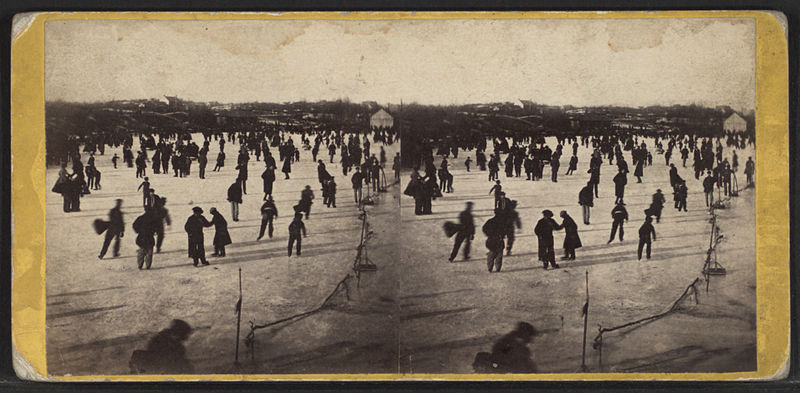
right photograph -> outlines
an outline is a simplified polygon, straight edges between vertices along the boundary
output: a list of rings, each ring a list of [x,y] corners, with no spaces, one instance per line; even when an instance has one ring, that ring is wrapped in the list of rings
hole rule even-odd
[[[402,137],[399,254],[394,268],[398,273],[399,373],[684,373],[757,371],[756,331],[755,128],[755,21],[748,18],[656,18],[652,19],[555,19],[447,21],[430,43],[441,46],[440,57],[425,59],[425,77],[414,95],[389,108]]]

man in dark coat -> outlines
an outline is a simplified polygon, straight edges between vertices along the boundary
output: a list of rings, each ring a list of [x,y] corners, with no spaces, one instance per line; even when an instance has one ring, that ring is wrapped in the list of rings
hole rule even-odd
[[[515,330],[502,337],[493,345],[491,355],[491,361],[494,368],[493,372],[498,373],[535,373],[537,369],[531,358],[531,353],[527,346],[531,339],[539,333],[528,323],[520,321]]]
[[[609,239],[607,243],[611,243],[616,235],[617,229],[619,229],[619,238],[622,243],[624,235],[624,221],[628,221],[628,213],[623,202],[619,201],[616,205],[611,212],[611,216],[613,221],[612,225],[611,234]]]
[[[124,226],[123,215],[121,211],[122,199],[116,199],[116,206],[109,211],[109,225],[106,231],[104,242],[98,258],[102,259],[105,255],[112,240],[115,240],[113,248],[113,257],[118,257],[119,255],[121,238],[124,236]]]
[[[271,196],[273,189],[273,184],[275,180],[275,168],[273,167],[267,166],[261,176],[263,180],[263,185],[264,199],[262,200],[267,200],[268,196]]]
[[[139,248],[137,251],[137,263],[139,271],[144,267],[149,270],[152,264],[153,250],[155,243],[154,236],[156,231],[157,221],[160,220],[154,208],[146,207],[144,213],[135,220],[132,225],[133,229],[137,234],[136,243]]]
[[[487,258],[487,263],[488,271],[491,273],[494,267],[496,272],[500,271],[502,266],[503,252],[505,245],[503,239],[505,235],[505,227],[504,218],[500,209],[495,209],[494,213],[495,215],[484,223],[482,229],[487,238],[485,245],[488,249]]]
[[[296,212],[293,220],[290,224],[288,228],[289,233],[288,252],[288,256],[291,257],[292,255],[292,247],[296,241],[296,252],[297,256],[301,256],[301,249],[302,237],[307,237],[306,228],[302,220],[302,213]]]
[[[268,234],[269,238],[273,238],[273,220],[278,217],[278,211],[271,194],[260,208],[262,218],[259,235],[257,240],[260,240],[264,235],[266,229],[268,228]]]
[[[156,196],[154,208],[155,208],[154,214],[156,215],[156,224],[155,228],[156,238],[156,253],[160,253],[162,244],[164,239],[164,224],[171,226],[171,218],[165,206],[167,199],[166,197],[160,197]]]
[[[208,162],[207,155],[208,152],[207,141],[198,153],[199,175],[199,179],[205,179],[205,170]]]
[[[185,224],[184,228],[188,235],[189,256],[193,259],[193,264],[196,268],[198,265],[198,261],[201,261],[203,265],[209,265],[205,258],[204,239],[203,229],[212,225],[202,214],[203,210],[199,207],[193,207],[193,215],[188,218]]]
[[[705,196],[705,202],[707,207],[714,204],[714,187],[716,180],[712,175],[710,171],[709,171],[704,179],[702,183]]]
[[[517,200],[509,200],[502,208],[504,212],[503,214],[506,221],[506,237],[508,241],[506,247],[506,256],[510,256],[512,252],[512,248],[515,240],[515,229],[521,229],[522,226],[519,214],[516,210],[517,204]]]
[[[301,198],[298,204],[299,208],[299,212],[305,213],[305,218],[309,220],[310,210],[313,203],[313,199],[315,198],[313,191],[311,189],[310,185],[306,185],[304,189],[301,192]]]
[[[593,184],[590,180],[586,186],[581,189],[578,196],[579,198],[579,203],[582,207],[583,221],[585,225],[590,225],[590,211],[593,206]]]
[[[242,202],[242,197],[241,180],[238,179],[231,185],[227,191],[227,200],[231,203],[232,219],[234,222],[238,221],[239,211],[239,206]]]
[[[534,229],[534,231],[538,239],[538,258],[543,264],[546,270],[549,264],[554,269],[560,267],[555,261],[553,230],[557,230],[562,228],[553,220],[553,213],[549,210],[544,210],[542,213],[543,217],[537,223]]]
[[[575,249],[582,247],[582,244],[578,232],[578,227],[574,220],[570,217],[566,211],[562,210],[559,215],[562,219],[562,223],[560,225],[565,231],[565,236],[563,246],[565,253],[564,260],[575,260]]]
[[[214,250],[215,250],[212,256],[217,256],[222,257],[226,256],[225,250],[225,246],[232,243],[227,227],[228,227],[227,221],[224,218],[217,210],[214,206],[210,210],[212,217],[211,223],[215,228],[215,235],[213,240]]]
[[[242,191],[243,194],[247,194],[246,191],[246,184],[248,176],[247,163],[248,162],[243,162],[239,164],[238,164],[235,169],[239,170],[237,180],[240,180],[239,181]]]
[[[193,372],[193,368],[186,357],[186,350],[182,342],[188,338],[192,331],[191,327],[183,320],[175,319],[169,328],[161,331],[151,338],[145,350],[135,350],[132,355],[129,364],[132,373],[137,374],[189,374]]]
[[[363,179],[363,175],[360,170],[360,167],[356,166],[355,171],[351,177],[351,181],[354,193],[354,198],[356,205],[360,205],[362,197]]]
[[[473,202],[467,202],[465,210],[459,214],[459,229],[456,234],[455,241],[452,251],[448,260],[452,263],[457,255],[463,242],[464,244],[464,256],[465,260],[470,260],[470,252],[471,242],[474,238],[475,230],[474,219],[472,213]]]
[[[624,202],[624,193],[625,187],[627,183],[627,177],[625,172],[621,168],[616,176],[612,179],[615,184],[615,194],[616,198],[615,203]]]
[[[663,204],[665,203],[665,198],[663,194],[661,189],[657,189],[656,193],[652,194],[652,201],[647,213],[647,215],[652,215],[656,217],[656,223],[660,222],[660,219],[663,208]]]
[[[285,179],[289,179],[289,173],[291,173],[291,167],[292,157],[291,155],[287,155],[283,163],[282,170],[282,171],[285,175]]]
[[[653,225],[652,224],[652,217],[647,216],[644,223],[642,225],[639,230],[639,241],[637,255],[638,253],[638,260],[641,260],[643,248],[646,244],[646,255],[647,259],[651,259],[651,241],[656,241],[656,233]]]
[[[600,179],[600,166],[598,165],[596,166],[591,166],[587,173],[590,173],[590,178],[589,182],[592,186],[594,193],[595,197],[599,197],[598,191]]]

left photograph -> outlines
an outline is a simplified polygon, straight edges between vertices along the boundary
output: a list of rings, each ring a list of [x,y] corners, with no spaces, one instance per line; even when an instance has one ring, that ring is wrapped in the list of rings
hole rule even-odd
[[[359,35],[347,31],[349,26],[298,20],[246,21],[48,20],[45,27],[46,207],[46,345],[48,374],[56,376],[143,374],[283,374],[396,373],[398,354],[396,253],[399,215],[400,134],[385,96],[374,97],[387,70]]]

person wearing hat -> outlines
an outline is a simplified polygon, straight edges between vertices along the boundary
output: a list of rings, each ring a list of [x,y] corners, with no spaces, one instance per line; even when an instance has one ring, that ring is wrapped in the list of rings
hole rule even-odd
[[[459,229],[456,235],[454,245],[448,260],[452,263],[457,255],[463,242],[464,244],[464,259],[469,261],[470,255],[471,242],[474,238],[475,230],[474,219],[472,212],[473,202],[466,202],[466,208],[459,215]]]
[[[356,166],[355,171],[351,177],[351,181],[353,189],[354,195],[354,200],[357,205],[361,204],[362,195],[363,181],[364,177],[360,170],[360,166]]]
[[[259,235],[257,240],[260,240],[264,235],[266,229],[268,228],[268,234],[269,238],[273,238],[273,220],[278,217],[278,211],[271,194],[260,208],[262,218]]]
[[[292,255],[292,247],[296,241],[296,252],[297,256],[301,256],[301,249],[302,237],[307,237],[306,228],[302,220],[303,215],[299,212],[296,212],[293,220],[290,224],[288,228],[289,233],[288,250],[288,256],[291,257]]]
[[[625,203],[619,200],[618,202],[611,212],[611,216],[613,220],[610,238],[607,243],[610,243],[614,240],[617,230],[619,230],[619,239],[622,243],[624,236],[624,221],[628,221],[629,216],[627,211],[625,207]]]
[[[639,230],[639,241],[637,254],[638,256],[638,260],[641,260],[643,248],[646,244],[646,255],[647,259],[651,259],[651,242],[656,240],[656,233],[653,225],[652,224],[652,217],[649,216],[645,217],[645,221],[642,225]]]
[[[188,374],[194,371],[186,356],[186,350],[183,344],[191,334],[192,329],[188,323],[179,319],[173,319],[169,328],[162,330],[150,339],[145,350],[135,350],[132,355],[129,364],[132,373],[139,374]]]
[[[494,216],[485,222],[482,228],[482,230],[487,237],[485,245],[488,250],[487,257],[487,264],[488,270],[491,274],[493,267],[497,273],[500,271],[502,266],[503,252],[505,246],[504,239],[506,226],[503,220],[502,211],[499,209],[494,209]]]
[[[665,201],[665,197],[662,193],[662,189],[657,189],[656,193],[652,194],[652,201],[650,206],[648,210],[651,215],[655,216],[657,224],[659,222]]]
[[[613,179],[615,186],[615,194],[616,198],[615,203],[623,202],[624,196],[625,187],[627,183],[627,178],[626,173],[621,167],[618,173]]]
[[[162,244],[164,239],[164,223],[169,226],[171,226],[171,219],[165,205],[167,201],[167,197],[156,198],[155,208],[155,213],[157,218],[155,230],[156,234],[156,253],[160,253]]]
[[[228,225],[224,217],[219,213],[215,207],[213,207],[209,210],[212,215],[211,223],[215,228],[215,235],[213,240],[214,250],[215,250],[212,256],[218,256],[223,257],[226,255],[225,250],[225,246],[232,243],[227,227]]]
[[[537,235],[538,241],[538,259],[543,263],[544,269],[547,269],[548,264],[555,269],[560,267],[555,260],[554,246],[553,231],[561,229],[561,226],[554,221],[552,211],[548,210],[543,210],[542,215],[543,217],[538,221],[534,229],[534,233]]]
[[[509,200],[504,197],[504,200],[501,204],[501,208],[504,212],[503,214],[506,221],[506,237],[508,241],[506,248],[506,256],[510,256],[511,254],[515,239],[515,227],[521,230],[522,226],[519,214],[516,210],[517,204],[517,200]]]
[[[133,230],[137,233],[136,244],[139,248],[137,251],[137,266],[140,271],[143,267],[149,270],[152,264],[153,250],[155,243],[154,237],[157,225],[158,218],[155,211],[152,207],[145,207],[145,212],[134,221],[132,225]]]
[[[149,179],[148,177],[144,177],[144,181],[137,187],[137,191],[141,189],[142,191],[142,195],[143,207],[146,207],[148,204],[148,199],[150,192],[150,184]]]
[[[305,218],[309,220],[310,210],[313,203],[313,199],[315,198],[313,191],[310,186],[311,185],[306,185],[304,189],[301,192],[301,198],[298,204],[299,208],[299,212],[305,212]]]
[[[204,235],[203,231],[205,227],[209,227],[212,225],[203,215],[203,210],[197,206],[192,209],[193,213],[186,221],[184,228],[188,236],[188,254],[193,260],[193,265],[197,268],[199,260],[204,265],[209,265],[205,258],[204,239]]]
[[[492,186],[489,192],[489,194],[490,194],[494,193],[495,201],[495,209],[496,207],[497,209],[501,199],[504,194],[502,190],[502,187],[500,179],[496,180],[496,184]]]
[[[124,225],[123,214],[121,211],[122,199],[116,199],[115,207],[110,210],[108,214],[109,216],[109,222],[102,248],[98,256],[99,259],[103,259],[107,251],[112,240],[115,240],[113,248],[113,257],[119,257],[121,239],[124,235]]]
[[[537,368],[531,358],[531,353],[527,346],[539,333],[532,325],[526,322],[519,322],[514,330],[500,338],[493,346],[490,358],[491,359],[493,372],[498,373],[533,373],[537,372]]]
[[[239,206],[242,202],[242,194],[241,181],[238,177],[235,182],[228,188],[227,193],[227,200],[231,203],[232,220],[236,222],[239,216]]]
[[[568,215],[567,211],[563,210],[559,213],[562,220],[560,227],[565,230],[565,236],[563,246],[565,254],[564,259],[567,260],[575,260],[575,249],[582,247],[582,243],[578,233],[578,227],[574,220]]]
[[[594,197],[593,192],[593,184],[590,180],[579,192],[579,203],[582,207],[583,221],[585,225],[590,225],[590,211],[593,206],[593,201]]]

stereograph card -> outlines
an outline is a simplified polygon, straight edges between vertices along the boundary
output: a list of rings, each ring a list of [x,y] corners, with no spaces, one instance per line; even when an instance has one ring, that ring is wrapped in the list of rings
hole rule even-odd
[[[667,11],[661,12],[405,12],[177,13],[118,12],[32,13],[15,17],[12,40],[12,324],[15,370],[21,378],[35,381],[512,380],[743,380],[784,378],[789,359],[788,83],[786,21],[782,14],[764,11]]]

